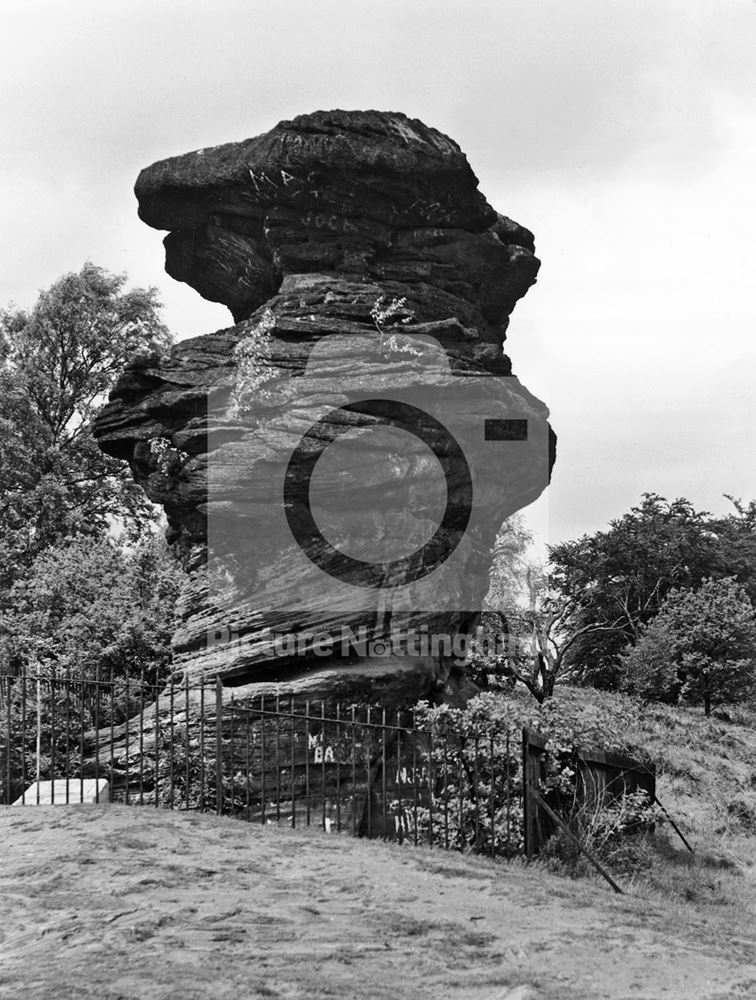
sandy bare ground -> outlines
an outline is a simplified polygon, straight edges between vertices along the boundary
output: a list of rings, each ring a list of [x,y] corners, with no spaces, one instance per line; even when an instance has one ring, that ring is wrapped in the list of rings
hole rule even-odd
[[[642,1000],[756,997],[756,929],[729,917],[705,916],[690,909],[613,895],[601,881],[570,881],[521,864],[493,865],[480,859],[305,831],[261,829],[235,820],[122,806],[55,806],[0,809],[0,996],[30,1000],[160,1000],[212,998],[350,998],[515,1000]]]

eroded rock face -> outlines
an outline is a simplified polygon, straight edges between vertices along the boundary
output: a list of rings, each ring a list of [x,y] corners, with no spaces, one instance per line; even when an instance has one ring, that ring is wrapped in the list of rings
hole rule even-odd
[[[502,346],[510,312],[537,277],[532,233],[492,210],[477,188],[477,181],[458,145],[436,131],[396,113],[333,111],[301,116],[259,137],[162,161],[142,171],[136,186],[140,217],[150,225],[170,232],[165,241],[167,273],[230,308],[237,326],[176,344],[169,359],[138,359],[122,376],[94,429],[103,451],[129,461],[136,480],[167,512],[171,536],[191,549],[193,569],[174,643],[176,662],[193,676],[210,673],[263,692],[279,688],[313,697],[376,696],[398,705],[466,690],[454,655],[394,643],[392,654],[378,656],[299,644],[295,652],[270,636],[348,630],[371,642],[398,634],[466,634],[476,625],[475,605],[484,595],[493,541],[503,519],[535,499],[547,484],[553,453],[546,408],[515,380]],[[391,404],[378,414],[349,406],[361,384],[373,399],[436,399],[436,413],[462,442],[484,441],[483,422],[514,415],[527,424],[528,445],[496,442],[484,455],[483,479],[472,469],[476,511],[462,540],[451,540],[470,499],[461,462],[432,428],[425,435],[446,476],[447,515],[426,557],[453,549],[442,570],[396,591],[397,578],[373,588],[350,587],[322,570],[329,558],[323,538],[290,545],[279,533],[285,504],[271,505],[271,484],[303,433],[330,411],[313,440],[324,453],[347,424],[359,440],[379,426],[416,436],[418,429]],[[385,450],[371,482],[343,470],[321,485],[321,510],[342,509],[352,516],[351,542],[362,532],[380,547],[408,510],[415,528],[438,520],[438,466],[424,460],[420,451]],[[208,538],[226,539],[241,522],[256,526],[254,557],[225,575],[226,586],[208,585]],[[235,349],[263,333],[260,386],[248,408],[239,407],[240,370]],[[307,462],[293,463],[288,524],[298,524],[308,495]],[[400,310],[376,324],[376,305],[401,301]],[[167,438],[174,450],[158,459],[149,442]],[[461,381],[470,404],[452,403]],[[396,519],[387,514],[386,495],[398,504]]]

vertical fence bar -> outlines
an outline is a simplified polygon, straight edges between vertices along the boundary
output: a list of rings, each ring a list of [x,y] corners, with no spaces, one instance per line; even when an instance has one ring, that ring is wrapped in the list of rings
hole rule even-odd
[[[280,698],[277,693],[275,704],[275,725],[276,733],[275,756],[276,784],[276,822],[280,823],[280,797],[281,793],[280,782]]]
[[[368,837],[372,837],[372,788],[371,767],[372,745],[371,712],[369,705],[366,712],[366,740],[367,794],[367,829],[366,833]]]
[[[26,708],[27,695],[26,672],[26,664],[22,664],[21,681],[21,728],[22,732],[21,749],[22,793],[22,804],[26,805],[26,790],[27,782],[26,759],[27,737]]]
[[[56,761],[57,742],[56,725],[56,676],[55,665],[51,663],[49,680],[50,690],[50,694],[51,732],[50,736],[51,744],[50,765],[51,797],[51,804],[55,804],[55,785]]]
[[[511,770],[510,747],[510,732],[507,728],[506,739],[506,827],[507,849],[507,859],[509,860],[511,856],[511,784],[512,779]]]
[[[310,827],[311,817],[310,780],[309,758],[310,756],[310,703],[308,698],[305,703],[305,786],[306,808],[306,825]]]
[[[382,805],[381,811],[382,833],[383,838],[386,839],[388,834],[387,829],[387,744],[386,711],[383,706],[381,717],[381,783]]]
[[[264,699],[262,695],[260,697],[260,741],[261,771],[261,824],[265,825],[266,807],[266,768],[265,749],[266,721],[264,713]]]
[[[247,723],[246,728],[246,748],[245,771],[245,818],[249,821],[251,814],[250,780],[251,760],[251,755],[250,736],[252,725],[252,718],[250,714],[246,714],[246,719]]]
[[[413,821],[414,829],[414,845],[417,846],[419,841],[419,832],[418,813],[419,805],[418,784],[417,761],[417,745],[418,735],[416,714],[413,709],[412,720],[412,742],[413,754],[412,773],[413,795],[413,809],[414,817]]]
[[[139,696],[140,700],[139,715],[139,804],[144,805],[144,666],[142,665],[140,672],[140,685]]]
[[[35,770],[36,786],[36,804],[40,805],[41,758],[41,727],[42,729],[41,714],[42,699],[41,690],[41,678],[39,673],[40,667],[38,661],[36,664],[37,675],[36,680],[36,694],[37,698],[36,713],[36,766]]]
[[[475,806],[475,845],[476,851],[480,846],[480,788],[479,765],[479,734],[476,726],[474,730],[474,759],[473,780],[474,784],[473,795],[473,799]]]
[[[402,845],[404,838],[404,828],[403,787],[402,762],[401,757],[402,753],[401,732],[401,719],[399,710],[397,710],[395,719],[396,747],[396,777],[397,813],[394,821],[398,842]]]
[[[321,796],[322,800],[321,813],[321,823],[323,830],[326,830],[326,731],[325,703],[321,700],[321,729],[322,747],[321,770]]]
[[[115,704],[116,700],[115,691],[115,675],[113,667],[111,665],[110,696],[110,737],[109,760],[109,779],[111,802],[115,791],[114,778],[114,748],[115,738],[114,734],[115,726]]]
[[[351,737],[351,789],[352,811],[352,832],[356,837],[357,831],[357,803],[359,800],[357,794],[356,765],[356,745],[357,741],[356,728],[355,707],[353,703],[350,708]]]
[[[85,745],[84,741],[86,698],[87,690],[86,683],[82,677],[79,682],[80,697],[79,702],[80,709],[79,716],[79,770],[80,802],[84,803],[84,763]]]
[[[337,832],[341,833],[341,738],[340,733],[341,707],[339,702],[336,706],[336,734],[335,738],[336,770],[336,824]]]
[[[490,785],[489,800],[490,822],[490,837],[491,843],[490,848],[491,858],[495,857],[495,772],[494,739],[492,730],[489,735],[490,771]]]
[[[6,706],[6,743],[5,766],[6,770],[5,783],[5,798],[6,804],[10,805],[13,801],[12,780],[12,756],[11,752],[12,734],[11,682],[10,676],[0,680],[0,692],[5,688]]]
[[[70,791],[69,787],[70,783],[70,668],[66,667],[64,686],[65,696],[65,727],[66,731],[65,746],[65,763],[66,785],[66,804],[70,803]]]
[[[295,769],[296,765],[295,754],[295,725],[294,700],[293,693],[290,697],[290,777],[291,799],[291,824],[292,828],[296,828],[295,789]]]
[[[125,678],[125,740],[125,804],[130,805],[130,722],[131,716],[130,693],[130,675],[127,667]]]
[[[432,723],[429,732],[428,776],[429,810],[429,847],[433,849],[434,843],[434,793],[433,770],[434,738],[433,726]]]
[[[205,679],[204,674],[200,678],[200,686],[199,690],[200,694],[199,729],[199,779],[200,783],[199,796],[199,807],[201,811],[205,811],[207,802],[206,797],[205,749]]]
[[[175,745],[174,741],[175,731],[174,706],[175,706],[175,688],[173,675],[169,680],[169,748],[169,806],[170,810],[174,810],[174,791],[175,783],[174,776],[175,754]]]
[[[229,750],[230,811],[233,816],[235,804],[235,780],[236,770],[235,766],[236,748],[236,735],[237,731],[236,722],[237,716],[235,706],[235,698],[232,690],[230,697],[229,726],[229,738],[228,742]]]
[[[523,828],[525,855],[528,862],[532,860],[533,847],[530,826],[530,816],[532,805],[530,798],[530,787],[528,761],[528,741],[527,732],[523,727],[522,734],[522,793],[523,815]]]
[[[444,846],[447,851],[449,850],[449,822],[448,767],[448,718],[444,719],[444,730],[443,734],[444,738],[443,775],[444,795]]]
[[[463,784],[464,778],[463,759],[463,755],[466,744],[462,744],[459,749],[459,754],[457,768],[458,811],[458,820],[459,842],[458,849],[463,850],[466,844],[466,839],[464,829],[464,799]]]
[[[221,678],[216,678],[216,797],[216,811],[219,816],[223,814],[223,786],[222,763],[222,726],[223,704],[223,690]]]
[[[131,694],[129,670],[127,666],[126,670],[125,685],[126,689],[124,695],[126,702],[126,729],[124,743],[124,759],[126,764],[124,777],[125,785],[123,792],[124,798],[124,802],[129,806],[129,789],[131,774],[131,768],[129,764],[129,741],[131,734]]]
[[[99,733],[100,727],[100,698],[101,694],[100,689],[100,682],[99,665],[95,667],[95,803],[99,805],[99,773],[100,737]]]
[[[160,751],[161,733],[160,710],[160,689],[157,682],[153,688],[155,699],[154,703],[155,707],[154,744],[155,750],[155,783],[154,787],[155,795],[155,800],[154,804],[157,809],[160,803]]]
[[[185,739],[184,743],[185,753],[185,809],[189,811],[191,802],[190,787],[191,780],[190,757],[191,750],[190,731],[190,712],[189,708],[190,700],[190,691],[188,669],[185,673],[184,682],[185,711],[184,718]]]

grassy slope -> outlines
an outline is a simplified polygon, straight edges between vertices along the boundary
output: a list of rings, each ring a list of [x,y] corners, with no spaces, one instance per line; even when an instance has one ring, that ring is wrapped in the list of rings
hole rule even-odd
[[[538,868],[319,833],[258,827],[228,818],[124,806],[55,806],[0,809],[0,836],[5,847],[0,875],[0,996],[30,1000],[233,1000],[239,998],[396,1000],[718,1000],[756,995],[756,931],[723,911],[706,915],[689,906],[680,911],[669,902],[614,895],[600,880],[569,880]]]
[[[567,707],[601,720],[604,725],[620,734],[628,744],[644,749],[657,764],[658,796],[694,848],[696,856],[692,857],[667,824],[655,851],[641,851],[637,859],[641,868],[631,879],[642,893],[654,889],[671,899],[731,907],[736,911],[756,917],[756,710],[730,708],[726,711],[729,721],[720,716],[707,719],[700,709],[655,705],[641,706],[636,700],[622,695],[565,686],[557,691],[556,699]]]

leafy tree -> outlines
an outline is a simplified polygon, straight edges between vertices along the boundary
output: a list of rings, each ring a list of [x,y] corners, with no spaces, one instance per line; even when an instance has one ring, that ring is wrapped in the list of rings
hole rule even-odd
[[[656,615],[670,589],[697,587],[705,577],[724,573],[722,545],[707,514],[696,511],[687,499],[667,500],[653,493],[645,493],[641,504],[610,524],[609,529],[552,547],[550,551],[554,584],[569,609],[564,626],[577,633],[584,629],[570,648],[565,663],[575,679],[602,687],[618,687],[621,677],[619,656],[624,647],[637,641],[645,624]],[[590,630],[592,624],[603,628]]]
[[[494,548],[489,590],[485,600],[478,636],[471,645],[467,668],[468,676],[481,688],[513,686],[517,682],[522,683],[540,704],[552,697],[557,680],[563,672],[570,648],[584,636],[605,631],[612,626],[591,622],[569,627],[570,605],[554,589],[551,578],[543,567],[528,560],[532,537],[520,515],[513,515],[501,527]]]
[[[752,500],[746,505],[741,500],[725,494],[735,507],[735,512],[726,516],[712,519],[709,526],[711,531],[716,535],[719,547],[719,561],[712,575],[721,576],[731,576],[745,587],[753,604],[756,605],[756,501]]]
[[[508,617],[522,599],[524,592],[527,567],[527,552],[533,541],[532,533],[525,527],[522,515],[514,514],[505,521],[499,530],[492,553],[492,562],[488,592],[484,601],[479,630],[479,638],[473,639],[465,671],[473,682],[483,689],[493,686],[507,686],[512,678],[505,678],[503,668],[504,659],[501,655],[501,641],[506,642],[510,631]]]
[[[63,675],[69,671],[73,677],[91,679],[96,675],[141,678],[152,684],[163,680],[170,665],[170,643],[174,625],[174,609],[183,573],[161,536],[147,536],[132,550],[124,550],[110,539],[79,536],[52,546],[38,555],[25,577],[14,584],[0,622],[5,639],[6,666]]]
[[[756,675],[756,614],[746,591],[733,578],[707,579],[698,589],[675,589],[669,593],[657,615],[647,624],[639,641],[622,658],[627,689],[646,698],[674,703],[681,701],[703,705],[707,716],[714,704],[736,701],[753,691]]]
[[[171,669],[171,638],[174,627],[174,608],[183,574],[161,535],[147,535],[132,549],[123,549],[111,539],[80,535],[51,546],[38,555],[23,577],[15,582],[0,614],[0,697],[0,749],[10,749],[11,785],[2,787],[6,775],[0,767],[0,800],[20,794],[22,776],[46,779],[64,773],[76,775],[81,764],[85,734],[92,729],[122,724],[164,683]]]
[[[484,607],[486,611],[506,614],[507,610],[516,606],[525,592],[528,563],[528,552],[533,542],[532,533],[526,528],[522,515],[514,514],[503,523],[498,533],[492,554],[492,564],[488,594],[485,599]]]
[[[506,632],[500,645],[486,644],[480,639],[473,653],[473,662],[479,674],[486,674],[497,679],[500,685],[517,682],[522,683],[541,705],[553,696],[555,685],[564,672],[569,652],[574,645],[585,637],[618,629],[618,623],[570,625],[570,606],[554,589],[550,577],[542,567],[530,563],[524,570],[525,595],[507,604],[505,618]]]
[[[164,351],[171,339],[160,318],[155,288],[124,290],[125,279],[87,262],[79,273],[66,274],[41,294],[30,312],[12,307],[0,313],[0,591],[7,591],[21,568],[28,567],[45,548],[69,536],[102,534],[116,517],[135,535],[154,516],[151,506],[132,479],[126,466],[101,453],[91,435],[91,422],[118,374],[136,355]]]

